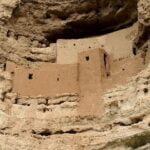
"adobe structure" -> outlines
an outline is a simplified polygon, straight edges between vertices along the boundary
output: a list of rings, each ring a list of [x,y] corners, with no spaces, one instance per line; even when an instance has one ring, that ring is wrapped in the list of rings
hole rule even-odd
[[[83,93],[95,92],[101,86],[101,82],[106,73],[108,68],[105,66],[108,60],[104,60],[107,55],[105,51],[101,49],[94,49],[96,50],[81,52],[83,53],[79,53],[78,62],[79,63],[73,64],[66,64],[48,63],[44,63],[38,68],[33,69],[29,69],[19,66],[16,65],[12,63],[8,62],[6,66],[6,70],[10,72],[13,76],[13,92],[17,93],[21,96],[27,96],[34,97],[38,95],[48,96],[51,97],[65,93],[79,93],[80,90],[82,94]]]
[[[117,85],[125,83],[128,79],[130,77],[135,75],[143,69],[144,69],[149,59],[149,53],[146,57],[144,63],[141,54],[123,59],[114,60],[112,56],[107,54],[104,49],[98,49],[83,51],[78,53],[78,63],[70,64],[47,63],[43,63],[40,67],[36,68],[27,68],[20,66],[14,64],[10,62],[7,62],[6,67],[6,71],[8,71],[12,74],[13,82],[13,87],[12,91],[18,94],[19,97],[26,96],[32,97],[36,97],[40,95],[44,97],[53,97],[57,95],[66,94],[64,93],[78,94],[80,98],[79,108],[79,112],[84,115],[89,114],[98,114],[102,113],[104,108],[103,106],[103,102],[101,98],[104,93],[109,89]]]

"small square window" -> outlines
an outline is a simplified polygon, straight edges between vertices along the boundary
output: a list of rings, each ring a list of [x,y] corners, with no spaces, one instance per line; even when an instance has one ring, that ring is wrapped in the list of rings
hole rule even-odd
[[[89,61],[90,57],[89,59],[89,56],[87,56],[85,57],[86,61]]]
[[[28,76],[28,79],[31,80],[33,79],[33,74],[30,73]]]

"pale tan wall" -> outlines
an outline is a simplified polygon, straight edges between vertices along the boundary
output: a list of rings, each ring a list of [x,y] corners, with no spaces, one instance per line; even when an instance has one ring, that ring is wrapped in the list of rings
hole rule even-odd
[[[21,95],[19,96],[36,96],[40,95],[45,96],[54,96],[66,93],[79,93],[80,97],[79,108],[79,113],[82,115],[101,114],[104,112],[104,108],[102,98],[103,94],[108,90],[118,85],[122,85],[126,83],[130,79],[145,68],[149,62],[150,58],[150,52],[148,52],[146,59],[146,64],[144,64],[143,58],[141,54],[131,57],[124,59],[111,60],[107,58],[106,64],[104,60],[104,55],[108,55],[105,51],[101,49],[96,49],[91,51],[86,51],[79,53],[78,60],[79,64],[73,64],[65,65],[44,63],[46,64],[41,65],[39,69],[28,69],[21,66],[17,66],[11,63],[7,63],[6,70],[11,72],[14,71],[13,78],[14,78],[13,83],[13,91]],[[31,80],[28,79],[29,74],[33,74],[33,79]]]
[[[125,84],[134,76],[136,75],[145,68],[148,64],[150,57],[150,53],[147,53],[146,61],[145,65],[143,58],[141,54],[137,55],[138,56],[129,57],[125,59],[110,60],[108,57],[106,65],[105,67],[104,63],[104,54],[108,55],[102,50],[98,51],[98,48],[97,50],[91,51],[81,52],[79,55],[79,64],[80,62],[79,71],[80,98],[79,109],[79,113],[83,115],[87,115],[91,114],[98,115],[102,114],[104,111],[104,107],[102,97],[106,91],[117,86]],[[89,56],[89,61],[85,61],[87,56]]]
[[[80,94],[80,98],[79,111],[80,113],[85,115],[99,113],[102,111],[103,111],[103,102],[101,101],[100,100],[102,93],[102,79],[105,78],[106,78],[106,69],[104,63],[104,54],[105,54],[104,50],[100,49],[94,49],[96,50],[88,51],[87,51],[79,53],[79,80]],[[88,61],[87,59],[88,57]]]
[[[107,53],[112,56],[116,59],[128,57],[130,55],[132,55],[132,44],[134,37],[136,33],[137,28],[137,24],[134,25],[134,26],[121,30],[108,34],[101,36],[94,37],[82,39],[58,40],[57,43],[57,63],[62,64],[64,64],[77,63],[78,59],[78,53],[84,51],[92,50],[98,48],[104,48]]]
[[[114,59],[124,58],[129,56],[132,55],[132,49],[133,41],[136,35],[138,27],[137,24],[132,25],[134,26],[124,29],[114,32],[113,32],[102,37],[99,37],[98,39],[101,43],[101,39],[103,38],[105,39],[105,43],[104,46],[107,52],[108,53],[112,56],[113,56]]]
[[[40,95],[47,96],[54,96],[65,93],[78,93],[78,78],[77,65],[71,64],[73,65],[67,65],[47,64],[42,64],[39,69],[27,69],[22,67],[22,68],[15,69],[14,73],[13,88],[13,92],[15,92],[19,94],[21,96],[36,96]],[[32,79],[29,79],[29,75],[31,74],[32,75]],[[10,68],[9,66],[8,64],[8,68]]]
[[[78,53],[84,51],[92,50],[96,48],[99,48],[100,46],[98,40],[94,38],[89,38],[85,39],[63,40],[58,40],[57,43],[57,63],[60,64],[64,64],[77,63],[78,61]]]
[[[149,51],[146,58],[146,63],[144,63],[144,59],[143,58],[140,54],[136,56],[125,58],[127,59],[120,59],[112,61],[110,67],[110,76],[106,78],[103,78],[103,87],[104,91],[109,90],[109,89],[114,87],[118,85],[122,85],[128,82],[132,77],[136,75],[146,67],[147,67],[148,64],[150,59],[150,56]]]

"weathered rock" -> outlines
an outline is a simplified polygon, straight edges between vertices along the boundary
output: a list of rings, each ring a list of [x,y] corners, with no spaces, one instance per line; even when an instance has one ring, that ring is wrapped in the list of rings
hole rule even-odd
[[[81,37],[86,35],[97,34],[98,32],[102,32],[111,30],[115,30],[122,27],[134,22],[137,17],[137,12],[136,8],[137,0],[118,0],[114,2],[113,0],[91,0],[93,1],[67,0],[62,1],[60,0],[47,0],[43,2],[42,0],[33,0],[31,1],[21,0],[19,4],[14,8],[10,19],[8,19],[6,26],[9,32],[13,32],[17,36],[24,36],[29,38],[32,40],[37,40],[41,43],[47,45],[47,41],[48,42],[54,41],[59,38],[73,38],[77,37],[81,38]]]
[[[78,112],[79,99],[78,95],[74,95],[68,94],[50,98],[48,97],[20,97],[15,93],[11,93],[12,83],[10,75],[5,72],[0,72],[0,149],[9,150],[40,150],[46,150],[50,149],[55,150],[127,150],[149,150],[150,134],[150,82],[150,66],[131,79],[127,84],[111,89],[105,93],[103,98],[105,103],[105,112],[102,117],[96,116],[80,116]],[[41,62],[55,62],[57,53],[56,46],[49,43],[61,37],[66,38],[73,38],[107,32],[111,30],[115,30],[127,25],[135,21],[137,16],[136,6],[137,0],[92,0],[44,0],[1,0],[0,5],[0,60],[1,68],[5,68],[4,63],[8,60],[12,61],[18,64],[27,65],[36,65]],[[149,40],[149,0],[141,0],[139,4],[139,33],[135,45],[138,50],[144,48]]]
[[[133,48],[133,52],[135,55],[138,51],[139,50],[143,50],[145,52],[149,50],[150,50],[150,1],[148,0],[140,0],[138,4],[138,10],[139,16],[138,14],[139,18],[138,16],[139,24],[139,29],[138,34],[135,40]]]
[[[13,10],[19,3],[19,0],[1,0],[0,5],[0,23],[2,24],[6,22],[9,18],[11,18]]]
[[[5,94],[10,91],[12,87],[10,74],[5,72],[0,71],[0,101],[3,101],[5,97]]]
[[[148,150],[149,146],[150,128],[149,124],[150,120],[149,100],[150,96],[149,92],[150,74],[150,65],[147,69],[140,73],[135,77],[131,79],[129,83],[121,87],[116,88],[108,91],[104,97],[106,109],[106,113],[101,118],[92,116],[86,116],[82,117],[78,115],[77,110],[77,105],[73,105],[78,103],[78,99],[76,95],[61,96],[54,98],[47,98],[42,100],[40,97],[35,99],[31,98],[19,98],[16,103],[9,107],[9,114],[3,112],[1,119],[2,125],[0,129],[0,137],[1,141],[0,146],[4,149],[11,149],[13,150],[17,148],[22,149],[28,149],[28,147],[32,148],[33,150],[54,148],[54,150],[61,149],[74,150],[83,149],[90,150],[94,149],[101,150],[113,150],[120,149],[128,150],[139,149],[144,149]],[[8,94],[7,98],[10,98],[12,96]],[[148,89],[146,93],[145,91],[146,87]],[[67,104],[69,107],[64,106]],[[112,105],[115,103],[117,105]]]

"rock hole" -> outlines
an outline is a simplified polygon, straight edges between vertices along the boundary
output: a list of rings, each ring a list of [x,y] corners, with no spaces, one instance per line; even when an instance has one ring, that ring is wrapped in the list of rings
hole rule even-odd
[[[143,91],[146,95],[149,91],[148,88],[144,88]]]
[[[24,103],[22,103],[22,106],[30,106],[30,104]]]
[[[117,11],[118,10],[122,8],[123,6],[123,4],[119,4],[117,5],[116,6]]]
[[[47,129],[43,131],[38,133],[36,131],[32,130],[32,134],[34,134],[42,136],[48,136],[52,135],[51,131],[50,131]]]
[[[49,47],[50,42],[46,39],[41,39],[43,40],[39,41],[39,43],[41,46],[42,47]]]
[[[46,112],[47,109],[45,108],[43,108],[43,112]]]
[[[72,134],[76,134],[78,132],[72,129],[66,132],[67,133]]]
[[[52,18],[51,14],[50,14],[47,12],[44,17],[45,19],[49,19]]]
[[[140,117],[136,117],[131,119],[132,123],[132,124],[136,124],[142,121],[143,121],[144,116],[138,116]]]
[[[69,16],[65,15],[64,16],[62,15],[63,16],[58,16],[58,18],[62,20],[66,20]]]
[[[57,131],[56,130],[55,134],[63,134],[65,133],[61,130]]]
[[[35,62],[35,60],[33,58],[29,57],[25,57],[26,60],[31,62]]]
[[[118,122],[113,124],[116,124],[114,125],[124,126],[128,126],[130,125],[123,123],[125,122]]]
[[[50,136],[52,133],[48,130],[46,130],[42,132],[39,134],[42,136]]]
[[[11,36],[11,32],[12,31],[8,30],[6,36],[9,37]]]

